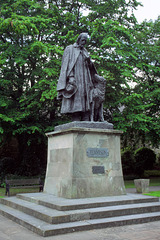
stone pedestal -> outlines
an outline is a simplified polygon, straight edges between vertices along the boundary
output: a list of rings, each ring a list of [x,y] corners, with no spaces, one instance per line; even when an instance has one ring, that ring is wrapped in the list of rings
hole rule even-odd
[[[120,195],[126,194],[124,184],[121,164],[120,147],[120,137],[121,131],[110,129],[106,129],[83,128],[73,127],[73,128],[51,132],[47,134],[48,138],[48,159],[45,183],[44,192],[52,194],[56,196],[70,199],[75,198],[84,198]]]
[[[134,182],[136,189],[137,193],[145,193],[149,192],[149,186],[150,180],[148,179],[135,179]]]

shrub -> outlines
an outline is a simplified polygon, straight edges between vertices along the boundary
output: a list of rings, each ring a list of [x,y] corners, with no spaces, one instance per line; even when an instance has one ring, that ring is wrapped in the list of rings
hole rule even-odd
[[[29,150],[24,153],[22,161],[19,168],[18,173],[19,175],[30,176],[34,176],[39,175],[41,171],[40,164],[40,159],[38,158],[36,153],[31,151],[29,147],[28,149]]]
[[[122,164],[123,174],[126,175],[133,175],[134,173],[134,155],[132,151],[133,150],[128,149],[124,151],[121,154]]]
[[[160,177],[160,170],[145,170],[144,173],[144,177],[148,178],[151,177]]]
[[[124,175],[124,180],[126,181],[130,180],[134,180],[134,179],[138,178],[138,176],[133,174],[131,175]]]
[[[160,170],[160,153],[158,154],[157,155],[157,160],[156,163],[157,161],[157,166]]]
[[[148,148],[144,147],[139,149],[135,152],[135,173],[139,175],[139,176],[143,176],[144,172],[144,170],[152,170],[156,161],[156,155],[153,150],[152,150]]]
[[[10,174],[14,174],[16,172],[17,168],[17,163],[14,158],[8,157],[4,157],[0,159],[0,176],[2,180],[4,179],[5,175]]]

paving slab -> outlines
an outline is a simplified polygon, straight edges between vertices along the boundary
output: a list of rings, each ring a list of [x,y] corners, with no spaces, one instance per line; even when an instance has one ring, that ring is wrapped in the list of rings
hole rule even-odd
[[[18,194],[17,197],[25,200],[33,202],[37,204],[44,205],[47,207],[63,211],[90,208],[97,207],[110,206],[122,204],[143,202],[158,201],[156,197],[144,196],[146,195],[139,194],[129,193],[125,195],[117,196],[99,197],[93,198],[73,199],[69,199],[57,197],[51,194],[41,193],[28,193],[26,194]]]
[[[16,221],[24,222],[22,225],[26,227],[31,225],[35,232],[43,236],[48,236],[56,234],[65,234],[49,237],[47,239],[63,240],[68,239],[72,240],[73,239],[80,240],[78,239],[98,239],[102,240],[107,239],[107,240],[112,239],[107,237],[99,238],[99,235],[95,235],[91,234],[92,238],[90,238],[90,232],[97,233],[97,228],[104,228],[104,230],[101,230],[103,235],[105,230],[112,226],[112,230],[119,228],[118,226],[127,225],[123,227],[128,228],[127,224],[135,224],[145,222],[149,222],[149,224],[153,224],[152,220],[160,222],[160,211],[156,208],[159,207],[159,198],[154,198],[140,194],[129,193],[129,194],[123,196],[119,196],[89,199],[65,199],[57,198],[40,193],[35,194],[20,194],[18,201],[23,203],[22,198],[29,198],[25,200],[29,200],[24,207],[30,207],[34,210],[31,206],[35,206],[37,208],[36,211],[39,212],[39,208],[35,204],[42,203],[49,199],[49,203],[53,208],[53,205],[60,207],[70,208],[74,207],[76,208],[80,203],[80,209],[76,210],[77,213],[81,215],[81,213],[89,214],[89,216],[86,215],[84,219],[83,218],[77,222],[74,216],[75,210],[66,210],[67,214],[71,216],[75,222],[71,222],[59,224],[54,224],[54,226],[51,224],[45,223],[41,220],[35,221],[34,216],[29,216],[22,212],[20,213],[16,210],[17,206],[14,202],[14,198],[7,198],[7,199],[15,204],[15,208],[11,209],[7,206],[0,206],[2,212],[6,208],[7,215],[11,215],[14,225]],[[100,219],[95,219],[97,213],[100,214],[105,212],[105,206],[107,203],[108,213],[110,214],[114,208],[121,211],[120,206],[118,206],[120,199],[126,204],[128,200],[131,203],[129,208],[125,205],[123,209],[127,210],[130,215],[126,216],[120,216],[116,215],[116,217],[112,216],[112,218],[105,218],[105,215]],[[16,236],[17,230],[16,228],[8,228],[8,225],[1,223],[1,215],[0,217],[0,240],[8,240],[21,239],[25,240],[25,236],[20,238]],[[138,201],[142,201],[142,205],[146,207],[150,207],[150,200],[152,203],[152,208],[149,214],[141,209],[141,202],[139,205]],[[140,210],[139,214],[129,212],[133,210],[135,201],[137,206]],[[39,205],[42,212],[46,209],[43,205]],[[57,210],[51,209],[49,216],[53,214],[53,212],[57,212]],[[36,235],[37,238],[32,239],[43,239],[45,238]],[[113,240],[122,239],[120,238],[115,238],[120,236],[114,236]],[[11,238],[10,233],[12,233],[15,238]],[[83,232],[74,233],[78,230],[79,231],[83,230]],[[88,233],[87,238],[85,238],[85,233]],[[1,225],[6,231],[2,231]],[[109,204],[111,203],[115,203],[115,206]],[[150,239],[155,239],[151,236],[150,234]],[[69,235],[72,235],[72,237],[68,238]],[[89,205],[89,209],[85,208]],[[156,240],[160,240],[160,234],[158,239]],[[87,231],[89,230],[94,228],[94,230]],[[9,222],[11,220],[5,219]],[[20,228],[22,226],[16,225]],[[124,237],[123,240],[128,239]],[[93,209],[92,206],[97,208]],[[11,214],[13,210],[14,214]],[[17,216],[15,218],[15,212]],[[157,234],[155,230],[155,235]],[[35,235],[31,232],[31,234]],[[67,232],[71,232],[67,234]],[[147,236],[148,238],[149,232]],[[141,240],[140,238],[137,239]]]
[[[126,225],[133,224],[137,224],[147,222],[156,221],[160,220],[160,211],[145,213],[136,214],[136,211],[133,216],[132,213],[130,215],[118,216],[113,216],[108,218],[90,219],[85,220],[81,221],[70,222],[58,224],[50,224],[43,221],[20,211],[4,205],[0,204],[0,213],[4,216],[5,216],[14,221],[36,233],[43,237],[57,235],[62,234],[71,233],[75,231],[83,231],[100,228],[111,227]]]
[[[160,238],[160,221],[156,221],[158,222],[142,223],[144,224],[126,226],[118,227],[105,228],[101,229],[97,229],[81,232],[70,233],[62,235],[48,237],[46,238],[45,239],[50,240],[159,240]],[[44,237],[39,236],[36,234],[23,227],[8,219],[0,215],[0,240],[44,240],[44,239]]]

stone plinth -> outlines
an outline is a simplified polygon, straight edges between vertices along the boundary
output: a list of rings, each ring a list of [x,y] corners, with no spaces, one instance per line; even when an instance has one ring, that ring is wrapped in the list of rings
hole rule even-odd
[[[52,194],[59,197],[70,198],[84,198],[120,195],[126,194],[124,184],[121,164],[120,147],[120,137],[121,131],[109,129],[102,129],[82,128],[74,127],[67,130],[56,131],[48,133],[48,159],[45,183],[44,192]]]
[[[100,129],[113,129],[113,124],[110,123],[106,121],[102,122],[98,122],[86,121],[73,121],[75,122],[70,122],[65,124],[59,125],[55,127],[55,131],[60,131],[69,129],[74,128],[80,128],[84,129],[85,128]]]
[[[145,193],[149,192],[149,186],[150,180],[148,179],[135,179],[134,182],[136,189],[137,193]]]

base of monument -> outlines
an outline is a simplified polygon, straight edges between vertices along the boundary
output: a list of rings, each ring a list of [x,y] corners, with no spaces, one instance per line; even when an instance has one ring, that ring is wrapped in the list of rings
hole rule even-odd
[[[110,129],[106,129],[73,127],[65,130],[51,132],[46,134],[48,137],[48,159],[44,191],[46,193],[52,194],[56,196],[70,199],[85,198],[108,196],[113,196],[126,194],[122,171],[120,151],[120,137],[121,131]]]
[[[86,121],[76,121],[72,122],[56,126],[54,130],[56,131],[60,131],[65,130],[72,128],[86,128],[101,129],[113,129],[113,124],[106,121],[102,122],[98,122]]]

